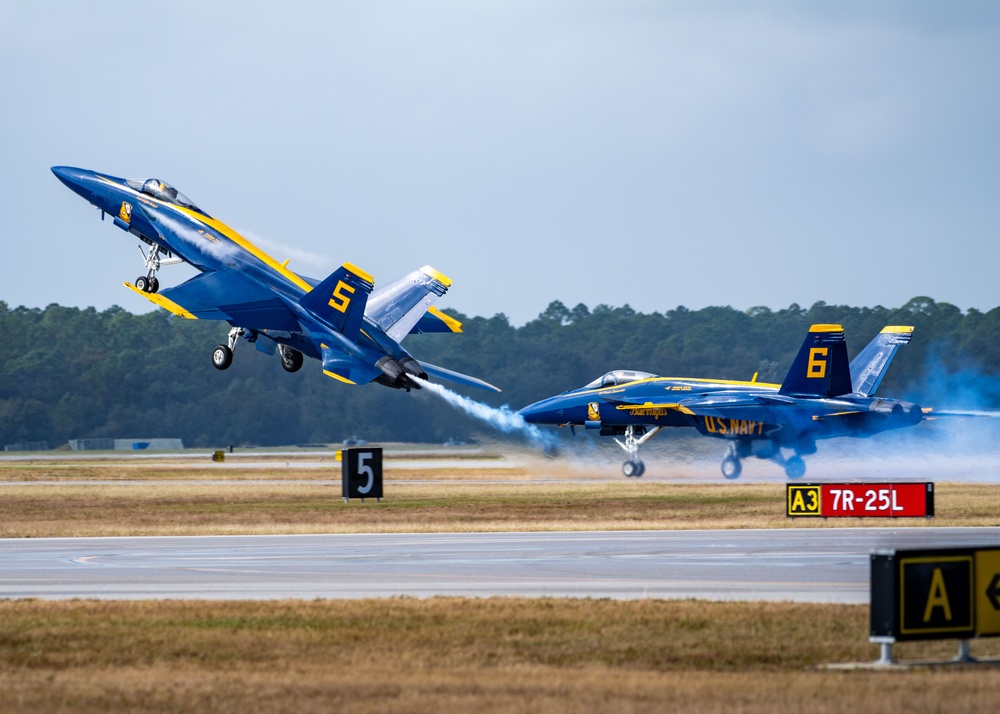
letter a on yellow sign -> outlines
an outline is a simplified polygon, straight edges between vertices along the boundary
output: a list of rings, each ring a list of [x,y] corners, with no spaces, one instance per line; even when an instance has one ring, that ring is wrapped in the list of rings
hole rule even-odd
[[[926,606],[923,617],[923,622],[928,624],[935,608],[942,607],[945,619],[950,622],[952,619],[952,615],[943,575],[940,568],[935,568],[933,572]]]

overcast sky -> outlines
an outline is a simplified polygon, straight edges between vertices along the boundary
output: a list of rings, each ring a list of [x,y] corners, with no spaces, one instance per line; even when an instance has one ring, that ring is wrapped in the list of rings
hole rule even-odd
[[[160,177],[298,272],[321,278],[347,260],[384,282],[429,263],[455,281],[438,306],[486,317],[503,312],[517,325],[533,318],[551,302],[623,305],[648,313],[677,307],[838,304],[897,306],[918,295],[987,311],[1000,303],[1000,2],[540,2],[102,2],[0,1],[0,299],[11,306],[59,304],[147,311],[152,306],[120,285],[143,272],[136,242],[55,180],[48,167],[67,164],[125,177]],[[167,267],[159,275],[165,287],[189,278],[189,268]]]

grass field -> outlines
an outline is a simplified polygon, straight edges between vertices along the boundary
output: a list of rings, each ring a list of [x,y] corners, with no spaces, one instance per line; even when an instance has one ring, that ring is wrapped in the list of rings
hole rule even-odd
[[[903,672],[831,671],[820,668],[827,663],[875,659],[877,652],[866,640],[867,608],[861,606],[748,603],[494,599],[472,600],[438,598],[429,600],[230,602],[0,602],[0,711],[206,711],[471,712],[802,712],[993,712],[1000,694],[1000,669],[963,667]],[[954,643],[913,643],[896,647],[901,656],[946,658],[954,653]],[[997,655],[1000,642],[974,642],[974,655]]]
[[[897,671],[829,671],[822,664],[876,659],[878,649],[867,642],[868,607],[779,603],[435,598],[349,601],[209,602],[0,601],[0,711],[164,711],[513,712],[905,712],[996,711],[1000,695],[1000,668],[964,666]],[[0,536],[9,537],[338,532],[394,532],[878,526],[1000,525],[1000,489],[988,484],[937,483],[934,520],[791,521],[784,517],[784,484],[719,483],[697,484],[645,480],[545,482],[515,468],[445,470],[416,467],[391,471],[382,503],[344,503],[328,469],[302,468],[278,458],[274,468],[238,469],[163,462],[0,462]],[[957,645],[949,642],[897,644],[896,656],[909,659],[950,659]],[[974,656],[1000,657],[1000,639],[973,642]]]
[[[425,532],[758,528],[816,528],[849,526],[979,526],[1000,524],[1000,490],[993,484],[937,483],[935,495],[937,518],[894,521],[887,519],[787,519],[784,515],[785,485],[729,483],[692,484],[630,480],[594,483],[569,483],[427,480],[427,474],[409,473],[408,478],[422,477],[422,483],[386,483],[386,497],[380,504],[373,501],[343,503],[339,486],[317,482],[314,472],[284,469],[267,483],[234,480],[177,483],[171,478],[140,483],[107,483],[105,468],[91,467],[73,474],[75,483],[46,485],[8,483],[0,487],[0,537],[385,532]]]

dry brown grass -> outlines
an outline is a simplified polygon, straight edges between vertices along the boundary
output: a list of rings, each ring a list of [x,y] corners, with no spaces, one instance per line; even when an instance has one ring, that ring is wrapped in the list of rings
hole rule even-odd
[[[136,484],[62,485],[4,485],[0,491],[0,537],[385,532],[428,532],[758,528],[870,526],[978,526],[1000,524],[1000,489],[988,484],[937,484],[936,493],[937,518],[896,520],[882,519],[785,519],[783,484],[679,484],[622,480],[614,483],[464,483],[454,482],[385,484],[387,497],[379,504],[373,501],[342,503],[339,485],[300,483],[187,483],[151,482]]]
[[[748,603],[434,598],[353,601],[195,602],[0,601],[0,711],[199,711],[490,712],[826,712],[995,711],[1000,692],[1000,672],[994,669],[951,668],[902,672],[833,672],[815,668],[822,663],[875,659],[877,649],[866,642],[866,606]],[[11,537],[253,533],[475,531],[788,527],[998,525],[1000,488],[979,484],[937,484],[935,520],[790,521],[784,517],[784,484],[700,484],[641,481],[548,483],[520,468],[387,470],[385,501],[344,504],[340,498],[335,470],[284,467],[278,458],[272,470],[154,463],[0,463],[0,535]],[[954,654],[955,642],[897,645],[898,657],[944,659]],[[973,643],[976,656],[1000,656],[1000,639]],[[94,484],[30,485],[30,481],[86,481]]]
[[[867,609],[861,606],[677,601],[625,601],[433,598],[349,601],[215,602],[6,601],[0,605],[0,711],[287,711],[582,712],[586,711],[827,712],[993,711],[1000,692],[1000,670],[995,668],[923,670],[908,672],[832,672],[816,668],[823,663],[874,659],[877,650],[866,641]],[[896,647],[900,656],[947,658],[954,652],[954,643],[915,643]],[[1000,653],[1000,641],[974,642],[973,653],[982,656]]]

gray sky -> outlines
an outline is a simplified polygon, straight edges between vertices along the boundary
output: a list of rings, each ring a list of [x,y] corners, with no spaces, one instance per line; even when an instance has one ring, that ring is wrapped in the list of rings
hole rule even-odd
[[[320,278],[348,260],[385,282],[427,263],[454,279],[451,291],[437,303],[473,315],[507,314],[517,325],[536,316],[550,302],[629,305],[644,312],[711,305],[787,307],[792,302],[898,306],[916,294],[983,310],[1000,305],[1000,3],[934,2],[491,2],[0,2],[0,299],[12,306],[78,305],[146,311],[152,306],[120,285],[142,272],[136,242],[57,182],[50,165],[80,166],[120,176],[164,179],[297,271]],[[173,267],[159,273],[165,286],[187,278],[190,269]]]

